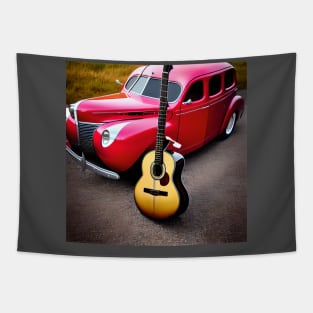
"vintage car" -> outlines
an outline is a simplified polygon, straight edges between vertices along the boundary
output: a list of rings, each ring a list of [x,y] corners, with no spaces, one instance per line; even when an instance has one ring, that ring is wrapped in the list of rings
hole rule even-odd
[[[72,156],[82,164],[83,168],[89,168],[106,177],[118,180],[120,173],[129,169],[147,152],[154,149],[156,140],[161,79],[163,65],[147,65],[138,68],[132,72],[119,93],[81,100],[69,106],[66,110],[66,149]],[[168,104],[165,133],[169,143],[167,150],[176,151],[184,155],[194,151],[218,136],[226,138],[233,132],[237,120],[242,116],[244,109],[244,102],[241,96],[237,94],[236,72],[233,66],[228,63],[209,63],[205,64],[188,64],[174,65],[169,75],[168,90]]]

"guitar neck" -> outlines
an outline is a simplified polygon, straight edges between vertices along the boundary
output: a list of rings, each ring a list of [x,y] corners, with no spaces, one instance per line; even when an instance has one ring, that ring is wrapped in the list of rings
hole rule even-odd
[[[168,103],[168,83],[169,73],[173,66],[169,65],[164,65],[163,68],[161,84],[160,99],[160,107],[158,117],[158,126],[156,142],[155,153],[155,163],[159,164],[159,165],[163,164],[163,155],[164,143],[165,133],[166,115]]]

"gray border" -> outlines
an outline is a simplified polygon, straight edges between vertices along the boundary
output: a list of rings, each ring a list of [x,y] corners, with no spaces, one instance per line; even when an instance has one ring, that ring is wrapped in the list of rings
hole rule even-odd
[[[19,222],[18,251],[72,255],[142,257],[194,257],[287,252],[296,250],[295,227],[294,170],[294,97],[296,53],[278,55],[212,60],[184,61],[129,61],[118,61],[81,59],[23,54],[17,54],[20,120],[20,215]],[[79,243],[66,242],[66,230],[65,137],[65,62],[69,60],[109,63],[164,64],[202,63],[218,61],[246,61],[248,65],[248,95],[249,99],[248,114],[248,241],[243,243],[211,244],[199,246],[154,247],[112,246],[101,244]]]

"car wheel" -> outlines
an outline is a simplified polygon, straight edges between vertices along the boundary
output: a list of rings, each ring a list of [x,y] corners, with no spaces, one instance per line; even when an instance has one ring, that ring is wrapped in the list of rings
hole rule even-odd
[[[233,112],[231,116],[223,133],[221,137],[223,138],[221,139],[226,139],[228,137],[232,134],[236,124],[237,118],[237,113],[235,112]]]

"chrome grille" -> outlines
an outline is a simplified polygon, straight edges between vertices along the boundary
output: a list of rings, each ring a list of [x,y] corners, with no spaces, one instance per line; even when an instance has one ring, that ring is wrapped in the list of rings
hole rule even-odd
[[[95,153],[95,151],[93,145],[93,135],[95,131],[101,124],[88,123],[82,122],[78,122],[79,134],[79,139],[80,149],[85,153]]]

